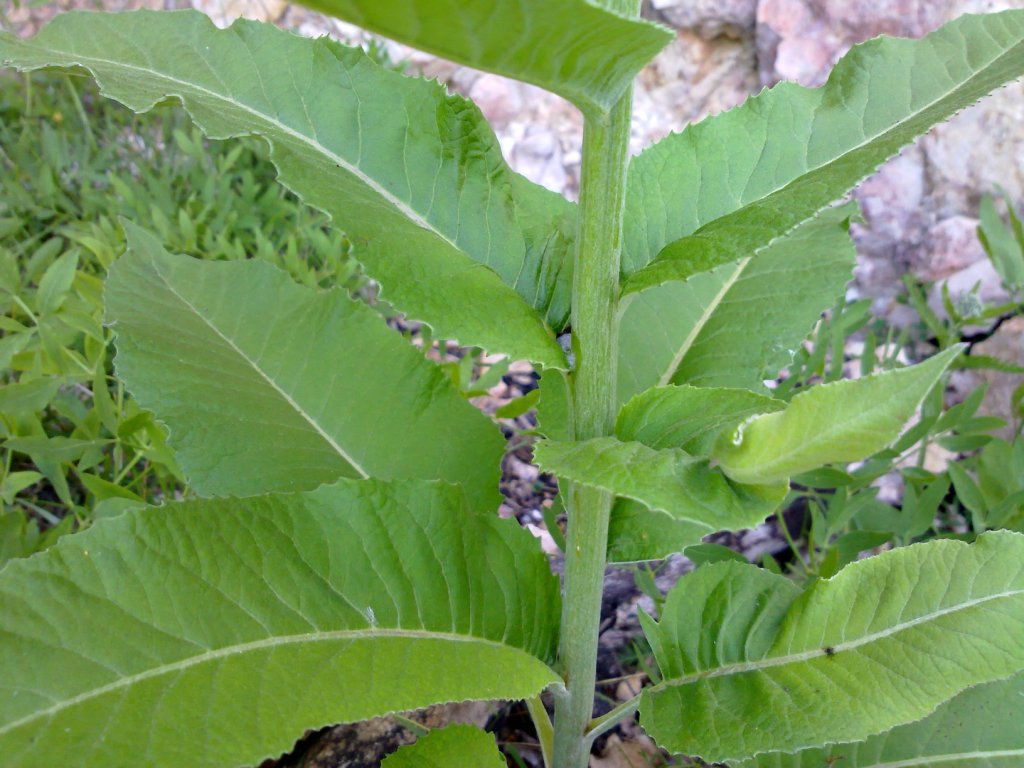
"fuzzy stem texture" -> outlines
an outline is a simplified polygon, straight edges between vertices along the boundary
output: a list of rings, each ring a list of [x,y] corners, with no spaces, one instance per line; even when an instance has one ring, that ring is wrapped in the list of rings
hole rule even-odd
[[[612,434],[617,408],[616,388],[618,341],[617,305],[632,99],[631,87],[608,115],[585,117],[579,220],[573,290],[572,327],[576,366],[573,376],[575,439],[583,440]],[[568,518],[560,657],[567,680],[568,696],[556,703],[553,768],[587,768],[591,743],[584,736],[592,714],[596,673],[597,646],[612,494],[593,488],[566,483]],[[617,0],[605,3],[611,10],[636,15],[639,9],[637,0]]]

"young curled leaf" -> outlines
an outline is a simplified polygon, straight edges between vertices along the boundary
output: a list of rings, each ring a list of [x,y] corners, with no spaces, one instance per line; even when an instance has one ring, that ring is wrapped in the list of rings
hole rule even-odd
[[[785,410],[752,417],[732,431],[720,436],[712,453],[713,460],[727,476],[743,484],[776,482],[826,464],[861,460],[884,448],[895,440],[920,403],[963,348],[959,344],[913,367],[878,373],[856,380],[846,380],[812,387],[794,398]]]

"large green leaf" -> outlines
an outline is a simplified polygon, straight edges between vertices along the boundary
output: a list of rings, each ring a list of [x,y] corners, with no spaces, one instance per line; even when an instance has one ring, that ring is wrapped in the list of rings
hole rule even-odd
[[[850,565],[832,579],[819,581],[803,594],[786,579],[733,561],[705,566],[684,578],[668,597],[660,623],[642,621],[666,681],[642,694],[641,723],[665,749],[699,755],[709,761],[733,761],[770,751],[788,751],[859,739],[922,718],[966,687],[1003,678],[1024,669],[1024,535],[1000,532],[982,535],[974,544],[944,540],[902,548]]]
[[[632,505],[618,506],[615,515],[622,517],[612,523],[609,544],[615,561],[648,559],[661,556],[699,542],[705,536],[716,531],[748,528],[760,523],[782,500],[788,487],[786,483],[758,486],[733,483],[709,464],[708,460],[690,455],[679,449],[656,450],[638,442],[625,442],[609,437],[577,442],[542,441],[535,445],[534,460],[539,466],[563,479],[604,489],[620,497],[640,502],[647,510]],[[662,532],[651,536],[651,527]]]
[[[643,21],[619,16],[588,0],[472,0],[302,0],[303,4],[333,14],[372,31],[460,63],[538,85],[571,101],[585,111],[608,112],[635,76],[674,36],[668,29]]]
[[[455,765],[464,768],[506,768],[507,764],[497,747],[493,736],[477,728],[467,725],[451,725],[442,729],[434,730],[419,739],[413,744],[403,747],[383,760],[380,768],[450,768]]]
[[[560,680],[545,663],[554,657],[559,609],[558,585],[536,543],[512,522],[474,513],[458,488],[440,483],[345,480],[310,493],[182,503],[130,512],[99,524],[30,559],[11,562],[0,574],[0,675],[5,693],[0,699],[0,763],[21,768],[130,765],[142,767],[251,765],[288,748],[305,729],[453,700],[526,697]]]
[[[731,111],[698,123],[650,148],[632,163],[623,267],[627,275],[641,269],[627,281],[626,291],[636,291],[754,255],[840,197],[917,136],[1004,84],[1024,75],[1024,9],[997,14],[962,17],[919,41],[878,38],[856,47],[839,62],[825,86],[814,90],[784,82]]]
[[[1024,672],[1010,678],[970,688],[950,700],[922,721],[899,727],[861,742],[806,750],[794,754],[774,753],[732,764],[732,768],[825,768],[830,765],[845,768],[1020,768],[1024,759]]]
[[[746,483],[774,482],[829,463],[857,461],[866,458],[894,441],[905,424],[963,347],[958,344],[915,366],[871,375],[860,379],[839,381],[815,386],[796,396],[784,410],[752,417],[730,433],[721,435],[712,454],[717,465],[733,480]]]
[[[383,286],[385,298],[406,313],[433,326],[437,335],[549,366],[565,366],[563,354],[535,310],[565,316],[568,306],[552,307],[558,280],[568,280],[561,249],[549,247],[547,234],[534,227],[543,242],[526,242],[512,194],[541,197],[527,206],[534,214],[548,203],[553,215],[565,212],[549,193],[526,183],[507,168],[494,135],[474,105],[434,83],[408,78],[379,67],[358,49],[347,48],[326,38],[310,41],[263,24],[241,20],[226,30],[217,30],[207,18],[195,12],[126,14],[64,13],[29,40],[0,32],[0,64],[30,70],[50,65],[88,69],[106,94],[141,112],[164,100],[180,100],[198,125],[213,139],[255,134],[267,139],[282,182],[311,204],[325,210],[353,241],[354,254]]]
[[[618,391],[620,402],[653,386],[688,383],[706,387],[733,387],[763,389],[763,380],[774,377],[792,359],[793,354],[825,309],[842,295],[854,269],[855,252],[847,232],[849,218],[857,214],[855,205],[831,209],[782,238],[757,256],[679,281],[655,287],[624,298],[620,328]]]
[[[127,223],[130,251],[111,268],[106,288],[107,315],[117,334],[117,371],[137,400],[168,423],[171,441],[195,490],[209,495],[253,495],[265,492],[309,490],[342,477],[442,479],[463,484],[473,504],[485,509],[494,506],[504,443],[493,423],[460,397],[441,370],[389,328],[376,312],[339,291],[317,292],[297,285],[282,271],[262,261],[210,262],[167,254],[153,237]]]

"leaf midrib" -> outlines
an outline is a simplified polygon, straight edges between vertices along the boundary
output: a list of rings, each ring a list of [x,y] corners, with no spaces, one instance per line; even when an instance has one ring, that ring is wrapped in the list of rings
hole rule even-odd
[[[269,637],[258,640],[221,647],[124,677],[107,684],[83,692],[44,709],[32,713],[0,727],[0,737],[42,718],[47,718],[85,702],[157,677],[182,671],[230,656],[286,646],[327,642],[369,640],[380,638],[435,640],[457,643],[471,643],[522,652],[531,658],[537,658],[523,649],[485,638],[451,633],[423,630],[366,628],[354,630],[338,630]]]
[[[252,368],[299,416],[303,418],[328,445],[364,479],[370,478],[370,474],[321,426],[317,420],[295,401],[289,393],[285,391],[251,358],[236,344],[234,340],[225,334],[190,301],[177,290],[160,269],[156,261],[151,261],[154,271],[170,293],[177,299]]]
[[[753,257],[748,257],[737,263],[732,275],[725,282],[702,313],[695,324],[674,355],[670,364],[659,378],[657,386],[666,386],[671,382],[683,360],[702,331],[734,285],[740,278]]]
[[[648,689],[651,694],[668,688],[688,685],[702,680],[749,672],[756,672],[771,668],[807,661],[820,657],[830,655],[825,648],[816,648],[809,650],[752,661],[738,662],[710,669],[703,670],[665,681]],[[991,601],[1024,595],[1024,589],[1010,590],[963,602],[956,605],[941,609],[866,635],[853,640],[837,643],[828,647],[834,654],[858,648],[951,614],[970,609]]]
[[[313,139],[260,111],[228,96],[200,85],[152,69],[129,63],[73,53],[75,60],[65,66],[82,66],[88,69],[97,77],[96,67],[101,65],[144,74],[155,80],[174,84],[192,92],[229,105],[251,116],[310,148],[314,152],[327,158],[363,183],[413,223],[438,237],[461,254],[465,252],[452,240],[440,231],[402,200],[382,186],[358,167]],[[30,47],[53,56],[62,56],[68,53],[55,49],[35,45]],[[192,113],[181,94],[167,92],[166,96],[175,96],[182,100],[184,109]],[[257,135],[257,131],[251,130],[244,133],[234,133],[232,137]],[[273,144],[273,137],[261,134],[264,139]],[[305,109],[306,102],[300,99]],[[27,45],[28,41],[20,41]]]

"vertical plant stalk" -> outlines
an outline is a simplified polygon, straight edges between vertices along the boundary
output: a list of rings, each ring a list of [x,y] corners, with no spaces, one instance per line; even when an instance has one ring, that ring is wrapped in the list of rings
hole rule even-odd
[[[576,249],[571,322],[576,363],[573,379],[574,438],[583,440],[612,434],[616,412],[619,277],[632,101],[631,87],[608,115],[585,117],[579,220]],[[591,719],[596,679],[596,659],[609,521],[613,495],[597,489],[570,484],[566,488],[568,519],[560,658],[566,676],[568,695],[556,703],[553,768],[587,768],[591,743],[584,736]],[[639,12],[639,0],[606,0],[606,7],[635,17]]]

